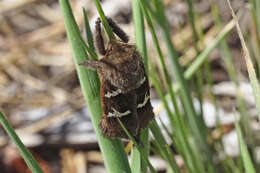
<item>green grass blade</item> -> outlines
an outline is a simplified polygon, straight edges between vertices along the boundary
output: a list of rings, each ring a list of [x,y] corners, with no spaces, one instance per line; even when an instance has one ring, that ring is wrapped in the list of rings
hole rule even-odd
[[[88,44],[90,50],[93,50],[93,53],[95,53],[96,58],[97,56],[94,50],[95,50],[93,37],[90,26],[86,11],[83,7],[83,9],[84,18],[85,24],[86,36]]]
[[[191,65],[190,65],[184,73],[184,76],[186,80],[188,80],[192,78],[192,77],[196,72],[204,63],[209,57],[209,55],[220,43],[232,30],[235,26],[235,21],[233,20],[231,20],[219,33],[216,37],[216,39],[204,49]],[[180,84],[177,82],[173,87],[174,93],[178,93],[180,90]],[[169,94],[167,94],[166,98],[169,98]]]
[[[141,173],[142,171],[142,163],[141,154],[137,148],[135,146],[132,150],[131,154],[131,158],[130,167],[132,172]]]
[[[259,17],[256,17],[257,29],[258,38],[260,38],[260,17],[259,19],[260,13],[260,1],[259,0],[255,0],[255,13],[256,11],[255,16],[257,16]]]
[[[170,109],[167,101],[166,98],[163,93],[162,87],[160,83],[156,74],[153,69],[154,68],[152,65],[152,70],[150,71],[150,75],[153,85],[155,88],[158,94],[164,105],[166,111],[168,115],[171,125],[174,129],[174,130],[177,135],[173,139],[173,141],[177,141],[176,142],[181,145],[175,145],[180,154],[181,152],[183,157],[185,157],[185,160],[188,165],[187,166],[190,170],[192,172],[198,172],[202,173],[206,171],[203,170],[203,164],[201,163],[201,159],[198,158],[202,155],[196,156],[195,156],[193,151],[192,150],[188,141],[190,136],[187,133],[186,127],[183,124],[180,116],[176,114],[175,113],[174,117]],[[167,153],[167,151],[165,147],[166,143],[165,144],[162,136],[161,133],[152,122],[150,128],[156,140],[157,145],[156,145],[159,150],[159,151],[168,162],[170,164],[171,168],[177,172],[179,168],[178,167],[176,168],[177,163],[176,165],[175,160],[173,160]]]
[[[139,0],[133,0],[132,7],[133,5],[133,18],[135,33],[135,37],[137,49],[138,49],[142,56],[145,67],[147,73],[149,73],[148,68],[147,48],[146,46],[145,29],[143,16],[142,12],[140,8]]]
[[[198,47],[198,43],[199,37],[198,33],[196,29],[195,22],[195,13],[193,8],[193,4],[191,0],[186,0],[187,3],[189,8],[189,20],[191,25],[193,38],[194,43],[193,43],[195,48],[196,54],[196,58],[199,53],[200,52]],[[200,69],[198,69],[196,73],[195,83],[196,85],[196,92],[195,92],[197,96],[200,103],[200,113],[199,115],[202,120],[203,114],[203,107],[202,109],[203,103],[203,83],[203,79],[202,70]],[[201,124],[198,125],[205,128],[205,125],[203,121],[197,121]],[[210,73],[209,72],[205,79],[208,79],[208,77]],[[200,20],[199,17],[198,20]],[[202,39],[201,39],[202,41],[204,40]],[[207,64],[207,61],[206,62]],[[207,75],[207,72],[206,73]]]
[[[90,111],[93,125],[96,132],[100,148],[102,152],[106,168],[107,168],[107,172],[112,173],[123,173],[121,172],[131,173],[130,168],[127,157],[124,151],[122,143],[118,140],[114,140],[106,138],[101,134],[101,130],[99,126],[99,121],[100,123],[102,113],[100,101],[99,96],[99,80],[96,72],[91,71],[86,68],[78,65],[79,63],[84,61],[88,59],[86,51],[85,52],[86,45],[82,38],[78,27],[76,23],[69,4],[67,0],[59,0],[62,10],[64,17],[67,34],[72,48],[75,64],[80,82],[82,88],[83,94],[87,102],[88,107]]]
[[[134,145],[138,150],[140,153],[140,155],[142,159],[149,168],[152,173],[156,173],[156,171],[151,164],[147,156],[144,152],[145,152],[145,148],[142,145],[144,144],[138,144],[134,137],[133,137],[127,129],[119,118],[117,118],[118,121],[120,125],[128,137],[134,144]]]
[[[155,120],[153,120],[150,126],[150,130],[151,130],[153,135],[156,140],[157,146],[158,147],[160,152],[168,162],[172,170],[173,170],[176,172],[181,172],[177,166],[175,165],[177,165],[176,161],[172,158],[172,155],[168,155],[168,153],[165,147],[167,144]],[[160,83],[156,77],[154,70],[150,70],[150,75],[153,85],[155,88],[159,96],[163,103],[169,118],[172,127],[175,127],[175,124],[174,117],[169,107],[165,97],[162,91],[162,89]]]
[[[230,32],[235,26],[235,22],[236,21],[232,20],[220,31],[215,40],[200,53],[196,59],[187,69],[184,73],[184,76],[186,80],[191,79],[191,78],[196,72],[203,64],[209,57],[209,55],[212,51],[212,50],[216,48],[219,44]],[[176,83],[174,87],[174,91],[177,92],[179,92],[180,88],[180,84],[178,83]]]
[[[113,34],[112,30],[109,25],[103,10],[99,1],[100,0],[94,0],[95,4],[97,9],[102,22],[105,30],[109,39],[110,40],[115,39],[114,32]]]
[[[249,2],[251,13],[253,23],[253,27],[251,28],[254,28],[255,32],[254,31],[250,33],[250,39],[248,40],[252,40],[252,48],[253,52],[252,57],[254,57],[257,63],[255,64],[257,64],[256,68],[258,68],[258,75],[259,77],[260,69],[260,49],[259,51],[260,45],[260,18],[258,17],[256,17],[260,15],[260,2],[255,0],[249,0]]]
[[[254,173],[256,172],[251,159],[249,153],[247,149],[247,147],[243,138],[241,130],[239,125],[237,121],[235,124],[238,137],[239,144],[240,148],[241,155],[243,162],[244,167],[246,171],[246,173]]]
[[[178,130],[180,132],[177,140],[176,136],[172,139],[175,141],[181,141],[179,145],[175,145],[180,154],[185,152],[187,157],[185,157],[190,159],[188,160],[192,160],[191,157],[191,153],[190,149],[187,149],[190,147],[182,147],[185,145],[183,139],[184,138],[188,136],[184,131],[179,128],[186,128],[184,127],[180,127],[179,125],[180,123],[176,117],[180,117],[179,109],[177,105],[173,91],[171,85],[170,78],[168,74],[160,46],[159,47],[159,42],[155,33],[155,32],[152,21],[148,13],[145,5],[143,1],[140,1],[142,5],[142,9],[145,15],[146,19],[147,22],[151,32],[154,43],[164,71],[164,74],[166,78],[167,88],[173,103],[173,105],[175,109],[175,115],[173,116],[169,108],[165,98],[162,92],[161,93],[162,89],[159,82],[156,78],[158,78],[153,72],[153,67],[151,73],[150,71],[150,75],[157,92],[162,100],[165,107],[170,120],[171,124],[176,134]],[[169,156],[169,151],[167,156],[167,150],[165,150],[165,147],[160,147],[166,145],[166,143],[159,143],[161,144],[157,144],[159,151],[163,156],[170,164],[172,170],[178,173],[179,169],[178,166],[176,169],[176,164],[174,160],[170,157]],[[160,134],[157,128],[157,130],[156,131],[156,126],[152,123],[150,128],[152,132],[155,137],[156,141],[163,141],[162,139],[160,140]],[[189,170],[190,169],[193,173],[194,171],[193,167],[195,166],[189,166],[194,163],[188,163]],[[194,159],[191,162],[194,162],[194,160],[198,160],[200,159]],[[195,171],[196,172],[201,171],[199,172],[204,172],[199,170]],[[171,136],[169,133],[168,131],[169,136]],[[199,168],[199,165],[196,167]],[[193,164],[197,164],[197,162]]]
[[[11,139],[14,143],[18,149],[23,158],[28,166],[32,172],[33,173],[43,173],[42,169],[40,167],[32,155],[27,149],[21,141],[20,139],[15,132],[5,117],[2,113],[1,111],[0,113],[0,122],[3,127],[8,134]]]
[[[141,53],[144,64],[146,71],[147,75],[148,73],[148,65],[147,50],[146,46],[145,29],[143,17],[138,0],[133,0],[132,3],[133,20],[134,26],[135,36],[136,46],[140,53]],[[146,129],[142,131],[140,138],[140,139],[144,146],[142,154],[135,146],[132,151],[131,156],[131,170],[136,173],[147,172],[147,167],[148,165],[140,158],[142,158],[141,154],[146,155],[143,157],[148,157],[149,153],[149,148],[148,133],[148,129]]]
[[[258,117],[260,120],[260,92],[258,78],[257,80],[256,74],[251,58],[247,47],[241,30],[239,25],[237,17],[234,12],[232,8],[231,4],[229,0],[227,0],[230,10],[234,20],[235,20],[237,31],[239,36],[243,51],[245,60],[246,62],[248,72],[249,76],[250,82],[252,86],[255,99],[257,111],[258,111]]]
[[[153,23],[145,5],[143,1],[140,1],[142,8],[144,14],[147,22],[150,29],[151,34],[159,57],[163,70],[166,81],[168,91],[170,95],[173,106],[175,110],[175,114],[180,115],[179,109],[177,105],[177,102],[174,95],[173,89],[172,89],[170,76],[166,67],[166,65],[164,59],[163,54],[159,45],[159,42],[157,37],[155,31],[153,24]]]
[[[224,61],[229,75],[232,81],[238,85],[238,82],[234,65],[232,61],[231,53],[227,43],[226,39],[223,39],[220,43],[221,48],[223,52]],[[222,26],[220,17],[216,2],[212,5],[212,12],[214,16],[215,20],[215,22],[218,28],[221,28]]]
[[[158,116],[158,118],[160,122],[160,124],[161,124],[163,129],[165,130],[167,135],[168,135],[168,137],[172,138],[173,137],[173,133],[172,135],[170,131],[162,120],[160,116]]]
[[[183,107],[184,110],[187,116],[188,121],[189,125],[192,130],[193,135],[196,140],[200,150],[201,150],[203,154],[202,155],[211,153],[210,152],[210,150],[206,142],[206,137],[199,124],[200,124],[197,117],[192,100],[191,94],[188,88],[187,82],[184,78],[183,72],[178,60],[177,52],[176,52],[171,40],[171,37],[170,32],[168,28],[168,24],[164,13],[163,3],[159,0],[154,0],[152,1],[157,11],[156,15],[160,17],[160,21],[156,21],[159,23],[162,30],[162,34],[165,41],[168,52],[168,54],[172,63],[173,69],[176,79],[181,86],[180,89],[180,94]]]
[[[176,162],[174,158],[173,154],[169,148],[169,147],[166,142],[157,123],[155,120],[152,120],[151,124],[150,125],[150,130],[151,130],[158,148],[160,153],[162,154],[164,158],[169,164],[171,168],[174,173],[181,173],[181,171]]]
[[[249,118],[247,115],[247,111],[246,106],[242,93],[242,91],[240,91],[238,80],[236,73],[236,71],[234,65],[232,61],[231,53],[226,40],[224,39],[220,42],[221,50],[223,53],[224,60],[226,68],[231,79],[235,84],[238,90],[237,95],[238,109],[241,116],[241,127],[243,132],[247,137],[248,143],[252,144],[250,145],[255,145],[254,143],[252,130],[249,123]],[[221,21],[217,7],[217,6],[215,2],[212,7],[212,11],[215,18],[215,22],[218,27],[220,28],[222,26]]]
[[[189,8],[189,20],[191,25],[193,37],[195,43],[194,47],[195,45],[195,49],[198,54],[199,52],[199,48],[198,50],[197,42],[199,38],[198,34],[196,30],[195,23],[195,19],[193,5],[191,0],[186,0],[187,3]]]

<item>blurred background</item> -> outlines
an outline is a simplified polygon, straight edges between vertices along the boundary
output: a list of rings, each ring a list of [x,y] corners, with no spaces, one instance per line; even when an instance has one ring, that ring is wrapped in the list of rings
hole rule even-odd
[[[79,84],[72,56],[72,52],[67,38],[62,14],[57,0],[0,0],[0,107],[25,144],[32,152],[42,167],[45,173],[53,173],[60,172],[65,173],[78,172],[101,173],[106,172],[103,163],[102,157],[97,145],[97,141]],[[239,117],[237,110],[238,105],[237,96],[237,87],[228,75],[228,69],[225,63],[225,55],[218,47],[210,53],[208,62],[211,72],[210,79],[205,71],[201,73],[204,85],[203,90],[203,102],[201,106],[195,93],[193,102],[197,111],[203,110],[203,117],[207,126],[211,131],[210,142],[217,140],[224,146],[221,154],[236,158],[239,154],[239,147],[233,122]],[[185,70],[196,57],[197,51],[201,51],[214,40],[222,27],[216,22],[214,10],[218,9],[223,27],[232,19],[226,0],[193,0],[193,7],[198,20],[195,21],[203,33],[203,43],[200,39],[195,46],[188,14],[189,10],[188,4],[183,0],[163,0],[166,15],[172,35],[172,41],[179,55],[179,61]],[[246,111],[256,144],[259,143],[259,126],[253,93],[248,78],[247,70],[241,49],[240,42],[235,29],[226,38],[240,88],[244,96]],[[256,43],[257,33],[251,13],[249,2],[245,0],[231,0],[233,9],[237,12],[242,30],[247,41],[248,47],[255,63],[257,75],[259,76],[259,50]],[[30,172],[7,135],[1,127],[0,132],[0,173],[19,173]],[[114,0],[101,0],[102,6],[106,14],[114,19],[130,37],[130,42],[134,44],[134,31],[132,19],[132,9],[131,0],[118,1]],[[94,30],[94,23],[97,17],[96,8],[92,0],[70,0],[73,11],[84,37],[82,6],[86,9],[93,32]],[[165,88],[165,82],[163,72],[156,54],[150,33],[147,28],[147,45],[150,63],[155,64],[157,72],[161,76],[160,80]],[[152,85],[151,93],[152,101],[156,115],[160,116],[165,125],[169,125],[167,116]],[[166,172],[167,164],[159,157],[151,154],[151,162],[157,171]],[[259,147],[255,147],[256,158],[260,161],[260,152]],[[179,166],[183,167],[183,160],[176,155]],[[166,47],[162,41],[161,46],[163,53],[166,53]],[[169,67],[170,74],[174,78],[171,67]],[[161,37],[158,29],[158,37]],[[196,90],[195,86],[190,90]]]

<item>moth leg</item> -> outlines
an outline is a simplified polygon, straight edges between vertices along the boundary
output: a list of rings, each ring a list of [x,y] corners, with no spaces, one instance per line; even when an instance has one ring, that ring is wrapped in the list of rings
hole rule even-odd
[[[112,18],[107,17],[107,20],[109,24],[112,29],[112,30],[123,42],[127,43],[129,40],[129,39],[126,33],[112,20]]]
[[[100,18],[97,18],[95,25],[95,40],[96,46],[98,50],[101,55],[105,55],[106,52],[104,42],[102,35],[101,28],[101,22]]]
[[[88,60],[80,63],[78,64],[81,65],[85,66],[90,69],[92,70],[96,70],[95,71],[100,69],[102,67],[102,63],[100,61],[96,61],[91,59]]]
[[[101,73],[105,76],[111,73],[115,73],[115,69],[112,66],[101,60],[102,61],[98,61],[91,59],[88,60],[80,63],[78,64],[81,65],[82,65],[92,70],[93,70],[97,71]],[[117,91],[120,92],[122,91]]]

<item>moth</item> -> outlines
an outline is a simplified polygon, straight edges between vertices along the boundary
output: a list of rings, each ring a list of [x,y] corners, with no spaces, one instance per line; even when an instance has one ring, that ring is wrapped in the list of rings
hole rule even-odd
[[[135,45],[129,44],[129,40],[127,34],[110,18],[106,18],[112,30],[120,39],[113,39],[108,42],[107,48],[105,48],[104,41],[101,32],[101,20],[98,18],[95,24],[95,43],[98,51],[103,57],[97,61],[92,59],[90,59],[80,64],[85,66],[90,69],[97,71],[100,81],[100,97],[103,114],[102,115],[102,119],[100,123],[100,127],[103,135],[109,138],[127,138],[127,136],[116,119],[119,118],[134,138],[139,136],[141,129],[145,128],[154,116],[153,109],[150,100],[149,82],[145,70],[142,58]]]

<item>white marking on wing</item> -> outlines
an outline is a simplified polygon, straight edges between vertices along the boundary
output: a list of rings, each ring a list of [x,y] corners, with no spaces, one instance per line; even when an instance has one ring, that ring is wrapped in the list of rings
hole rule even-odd
[[[107,116],[108,117],[118,117],[119,118],[127,115],[131,113],[132,112],[128,110],[122,113],[119,112],[113,108],[112,107],[113,112],[111,113],[110,111]]]
[[[105,97],[109,98],[112,97],[119,95],[121,93],[121,89],[117,89],[116,91],[108,92],[105,94]]]
[[[145,82],[146,78],[145,76],[140,82],[141,85]]]
[[[150,97],[146,91],[145,97],[143,103],[138,104],[137,108],[141,108],[145,106],[148,101]]]

